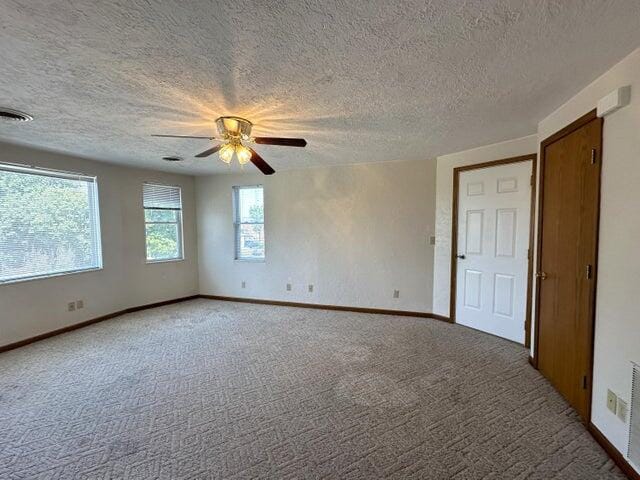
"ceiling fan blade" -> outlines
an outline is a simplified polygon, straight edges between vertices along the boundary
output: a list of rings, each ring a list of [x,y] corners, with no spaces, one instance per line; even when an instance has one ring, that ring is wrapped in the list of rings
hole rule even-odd
[[[198,139],[202,139],[215,140],[215,137],[201,136],[179,135],[173,135],[155,134],[150,135],[154,137],[175,138],[179,138]]]
[[[194,156],[197,158],[202,158],[207,157],[217,152],[222,146],[223,145],[217,145],[196,155]]]
[[[300,147],[304,147],[308,144],[305,139],[293,138],[266,137],[265,137],[254,137],[254,142],[258,144],[273,145],[285,146]]]
[[[259,154],[252,149],[248,148],[251,152],[251,157],[250,161],[265,175],[272,175],[275,171]]]

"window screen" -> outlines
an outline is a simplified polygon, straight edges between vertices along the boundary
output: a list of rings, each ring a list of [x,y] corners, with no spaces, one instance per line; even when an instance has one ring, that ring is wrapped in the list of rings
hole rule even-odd
[[[235,239],[235,259],[240,260],[264,260],[265,256],[264,215],[263,190],[262,186],[238,186],[233,188],[234,198],[234,217]]]
[[[0,164],[0,283],[50,276],[101,268],[102,264],[97,187],[96,178],[81,175],[13,165]]]
[[[145,216],[146,248],[146,260],[151,262],[183,259],[181,188],[176,186],[171,186],[151,184],[143,184],[143,204]]]

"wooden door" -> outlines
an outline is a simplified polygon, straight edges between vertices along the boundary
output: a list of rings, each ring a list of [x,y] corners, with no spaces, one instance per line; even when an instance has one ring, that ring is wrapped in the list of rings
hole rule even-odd
[[[579,127],[554,140],[543,143],[541,167],[541,196],[538,265],[538,315],[536,356],[538,369],[568,401],[585,421],[589,419],[590,411],[597,247],[601,154],[602,119],[592,118]]]
[[[456,323],[483,331],[524,344],[527,300],[527,288],[531,193],[532,160],[528,160],[459,172],[458,182],[457,235]]]

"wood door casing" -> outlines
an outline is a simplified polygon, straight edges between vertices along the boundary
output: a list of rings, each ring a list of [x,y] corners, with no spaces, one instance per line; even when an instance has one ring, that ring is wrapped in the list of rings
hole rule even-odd
[[[541,166],[541,193],[538,270],[546,275],[545,279],[538,278],[537,300],[536,357],[538,369],[568,401],[585,421],[589,419],[590,411],[598,225],[601,161],[602,119],[593,117],[565,135],[544,144]]]

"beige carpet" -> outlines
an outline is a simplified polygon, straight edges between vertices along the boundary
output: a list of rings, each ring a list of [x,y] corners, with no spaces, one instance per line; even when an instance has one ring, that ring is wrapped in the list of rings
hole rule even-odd
[[[0,355],[0,479],[112,479],[327,478],[354,479],[393,478],[455,479],[605,479],[624,478],[557,393],[527,363],[525,350],[517,345],[461,327],[431,320],[197,300],[130,314]]]

